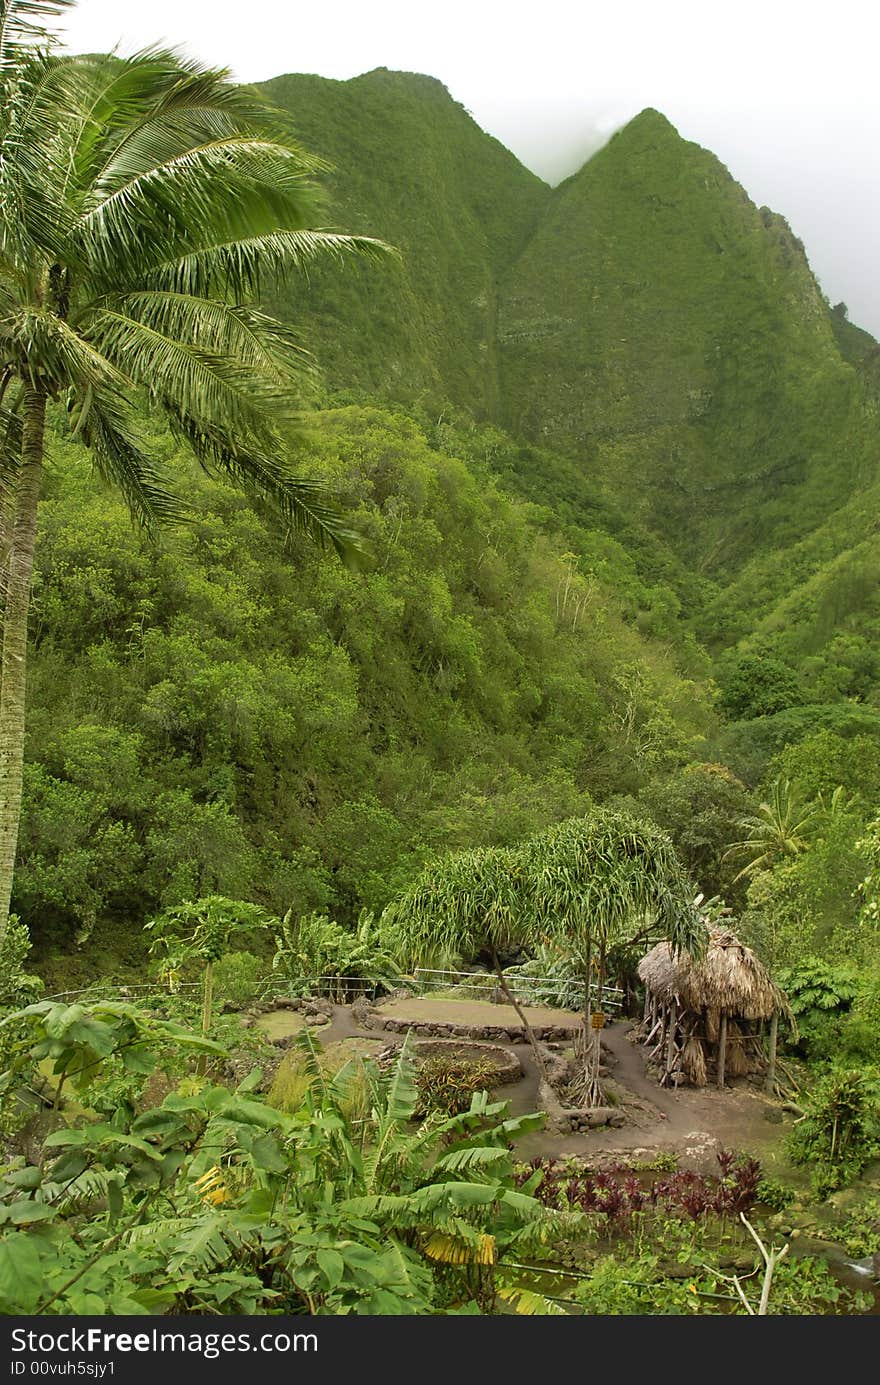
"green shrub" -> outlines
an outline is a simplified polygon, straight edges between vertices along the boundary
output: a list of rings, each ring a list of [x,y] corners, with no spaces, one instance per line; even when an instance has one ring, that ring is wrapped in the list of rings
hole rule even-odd
[[[840,1046],[842,1032],[841,1021],[848,1014],[860,990],[856,972],[849,967],[830,964],[819,957],[807,956],[793,966],[779,970],[777,980],[787,995],[799,1029],[797,1049],[806,1058],[828,1060]]]
[[[342,1041],[310,1054],[301,1046],[294,1046],[285,1054],[275,1073],[267,1098],[270,1105],[283,1112],[294,1114],[302,1108],[309,1092],[319,1088],[322,1083],[331,1083],[340,1108],[349,1120],[365,1120],[369,1117],[371,1088],[368,1069],[369,1055],[358,1049],[357,1043]]]
[[[880,1152],[880,1075],[876,1069],[832,1069],[816,1083],[809,1095],[805,1117],[796,1123],[789,1137],[789,1150],[794,1162],[811,1166],[818,1194],[823,1195],[856,1177],[868,1161]]]
[[[756,1192],[757,1202],[778,1212],[783,1210],[791,1204],[794,1199],[795,1194],[793,1189],[766,1176],[760,1180]]]
[[[239,951],[230,953],[220,958],[215,965],[214,974],[215,992],[219,1001],[237,1009],[243,1007],[256,998],[265,969],[264,964],[260,958],[248,951]]]
[[[871,1197],[864,1203],[851,1211],[838,1234],[849,1255],[859,1258],[874,1253],[880,1245],[880,1197]]]
[[[32,945],[27,927],[13,913],[9,917],[6,931],[0,944],[0,1008],[24,1005],[42,991],[43,983],[39,978],[24,971],[24,964]]]
[[[419,1067],[416,1080],[419,1097],[418,1113],[423,1114],[438,1111],[453,1115],[469,1109],[474,1092],[491,1089],[497,1082],[497,1070],[491,1062],[461,1057],[436,1056],[428,1059]]]
[[[871,972],[861,980],[857,994],[842,1026],[840,1037],[841,1047],[847,1062],[863,1062],[880,1066],[880,972]]]
[[[295,994],[308,995],[318,988],[342,1004],[367,989],[377,986],[389,990],[397,984],[399,972],[373,913],[362,909],[355,930],[346,929],[327,916],[316,913],[305,915],[295,921],[290,911],[285,915],[275,934],[275,953],[272,963],[273,970]]]

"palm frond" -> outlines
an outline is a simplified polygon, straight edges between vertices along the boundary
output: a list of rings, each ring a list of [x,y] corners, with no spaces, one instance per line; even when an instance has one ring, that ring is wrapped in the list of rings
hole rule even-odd
[[[117,74],[107,92],[107,110],[122,133],[112,144],[103,167],[95,173],[95,183],[105,187],[136,172],[145,172],[191,145],[245,130],[296,150],[302,170],[311,175],[329,170],[324,160],[306,152],[294,139],[289,116],[265,100],[256,90],[231,83],[228,70],[209,68],[175,51],[158,48],[148,49],[126,60],[125,71]],[[120,101],[120,82],[126,83],[127,102]]]
[[[228,303],[221,299],[169,290],[150,289],[118,296],[115,305],[120,314],[164,336],[188,343],[213,356],[229,356],[287,390],[314,370],[312,359],[290,327],[254,309]]]
[[[330,258],[340,262],[352,257],[375,265],[401,259],[398,250],[375,238],[343,234],[332,230],[306,229],[280,229],[271,224],[263,233],[236,239],[222,237],[180,256],[151,259],[149,250],[142,270],[146,284],[198,295],[216,293],[240,303],[258,297],[268,281],[282,283],[322,259]]]
[[[255,222],[260,229],[271,230],[306,226],[315,208],[315,194],[295,150],[245,134],[226,136],[185,150],[145,171],[130,170],[127,180],[119,169],[112,183],[95,187],[93,197],[77,223],[76,237],[96,274],[109,278],[111,285],[122,266],[130,272],[147,245],[163,260],[192,252],[206,233],[216,239],[239,239],[253,234]]]
[[[47,43],[54,34],[48,25],[74,4],[76,0],[0,0],[0,75],[16,71],[20,63],[22,49],[28,49],[36,45]]]
[[[173,408],[204,432],[221,430],[240,441],[242,448],[271,446],[276,440],[275,425],[281,419],[294,417],[289,380],[286,389],[279,372],[272,379],[245,360],[201,347],[190,338],[200,332],[200,324],[190,311],[191,326],[187,336],[164,330],[119,311],[103,308],[93,315],[88,330],[102,357],[110,361],[133,382],[144,387],[156,401]]]
[[[89,389],[97,391],[106,388],[121,390],[131,387],[132,379],[97,347],[78,333],[62,318],[47,309],[36,307],[24,307],[8,323],[5,335],[17,345],[25,359],[39,359],[42,375],[50,380],[64,381],[84,393]]]
[[[369,552],[361,535],[347,524],[343,513],[322,482],[293,475],[282,456],[288,450],[279,442],[281,461],[258,451],[233,448],[219,431],[201,429],[191,420],[178,415],[166,404],[172,431],[187,443],[206,470],[228,476],[247,492],[271,502],[291,527],[322,547],[330,545],[347,565],[356,568],[369,557]]]
[[[179,498],[175,496],[165,477],[151,456],[148,445],[141,440],[123,404],[106,391],[100,391],[82,401],[76,426],[86,444],[92,451],[98,471],[106,481],[118,487],[125,499],[134,518],[151,532],[168,523],[183,521],[189,513]]]

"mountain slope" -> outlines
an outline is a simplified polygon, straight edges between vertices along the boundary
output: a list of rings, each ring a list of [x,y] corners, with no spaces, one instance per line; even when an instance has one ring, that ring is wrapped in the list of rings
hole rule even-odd
[[[849,550],[867,543],[880,453],[880,369],[874,339],[827,305],[801,245],[781,216],[755,206],[713,154],[683,139],[657,111],[643,111],[568,181],[552,192],[479,127],[435,79],[380,69],[347,82],[288,75],[266,85],[270,96],[291,113],[304,144],[330,159],[328,222],[383,236],[402,248],[403,266],[323,269],[272,305],[301,326],[325,369],[330,399],[385,398],[405,403],[426,420],[486,418],[502,424],[520,445],[473,438],[508,487],[545,508],[551,524],[561,520],[585,571],[600,558],[609,540],[633,553],[641,580],[675,587],[685,619],[716,649],[759,632],[763,641],[799,611],[806,649],[825,639],[810,625],[811,596],[798,597],[801,584],[838,590]],[[780,653],[796,659],[800,638],[794,625]],[[874,629],[872,599],[867,596],[862,636]]]
[[[308,342],[320,361],[331,388],[366,392],[409,401],[424,399],[439,410],[449,400],[483,417],[498,413],[496,355],[496,280],[522,247],[550,190],[497,141],[485,134],[438,80],[420,75],[379,69],[345,82],[304,75],[282,76],[264,85],[267,96],[291,114],[302,144],[335,166],[324,182],[328,192],[328,224],[386,239],[403,252],[403,266],[332,268],[312,271],[310,288],[292,290],[272,305],[285,315],[306,324]]]
[[[556,190],[536,232],[504,282],[500,315],[503,394],[506,426],[552,447],[579,455],[584,465],[610,477],[638,514],[701,564],[730,569],[761,547],[791,542],[822,521],[850,491],[872,477],[880,449],[880,434],[862,382],[841,354],[825,302],[799,243],[782,218],[755,206],[713,154],[683,140],[663,116],[648,109],[617,134],[579,173]]]

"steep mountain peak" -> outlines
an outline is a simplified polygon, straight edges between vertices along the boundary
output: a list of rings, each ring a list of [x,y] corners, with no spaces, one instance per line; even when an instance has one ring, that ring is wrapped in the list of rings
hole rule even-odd
[[[782,218],[757,207],[713,153],[683,138],[660,112],[648,108],[621,130],[571,179],[556,190],[532,238],[503,283],[499,317],[504,424],[513,432],[578,457],[593,473],[606,474],[642,520],[716,567],[739,561],[755,547],[815,522],[849,490],[868,455],[861,387],[841,357],[825,303],[800,243]],[[790,501],[797,487],[797,514]]]
[[[439,79],[430,75],[381,66],[370,70],[351,80],[354,82],[377,85],[381,83],[387,87],[394,86],[401,88],[407,87],[415,93],[422,95],[444,96],[449,102],[454,100],[445,84]]]
[[[348,266],[344,275],[315,266],[306,285],[291,287],[272,304],[280,313],[308,326],[309,340],[323,366],[331,388],[358,389],[405,399],[430,399],[439,411],[449,399],[485,416],[499,412],[495,358],[497,284],[531,233],[551,190],[498,141],[486,134],[439,80],[430,76],[380,67],[342,83],[292,75],[266,83],[268,96],[290,112],[302,144],[328,160],[334,170],[325,183],[329,205],[326,223],[381,237],[401,249],[402,266]]]
[[[558,186],[557,191],[595,182],[598,170],[603,170],[605,177],[612,180],[637,178],[645,185],[652,184],[654,191],[661,194],[671,181],[689,173],[702,183],[708,175],[710,182],[733,183],[730,173],[714,154],[694,142],[687,140],[664,114],[648,106],[615,132],[601,148],[591,155],[578,171]]]
[[[663,113],[652,107],[646,107],[622,127],[618,134],[628,133],[632,135],[647,132],[654,134],[670,134],[681,139],[679,131]]]

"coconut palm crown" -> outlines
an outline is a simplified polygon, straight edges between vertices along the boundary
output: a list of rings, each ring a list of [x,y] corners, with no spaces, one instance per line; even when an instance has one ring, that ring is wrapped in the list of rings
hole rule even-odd
[[[313,229],[318,214],[314,176],[324,167],[298,147],[281,117],[250,91],[233,86],[227,75],[156,48],[125,59],[114,56],[72,57],[56,50],[44,25],[68,6],[68,0],[0,0],[0,563],[3,575],[4,631],[0,718],[0,939],[6,926],[20,810],[27,621],[48,404],[53,400],[67,411],[71,432],[87,445],[103,478],[119,487],[137,520],[153,528],[182,510],[139,433],[134,402],[154,406],[205,467],[228,475],[251,492],[273,498],[292,525],[345,554],[359,544],[321,484],[292,472],[286,437],[311,362],[290,330],[258,310],[261,288],[320,254],[384,254],[382,243]]]

